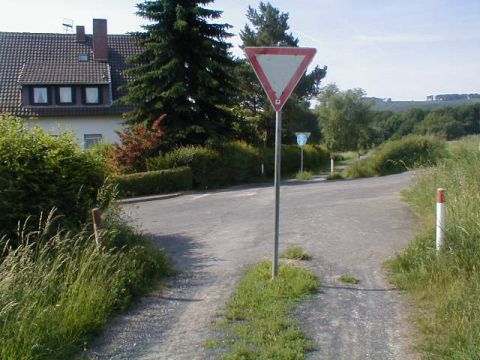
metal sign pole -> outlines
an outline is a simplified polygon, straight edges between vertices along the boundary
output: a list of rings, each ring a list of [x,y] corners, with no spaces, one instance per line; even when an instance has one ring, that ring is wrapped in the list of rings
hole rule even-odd
[[[301,146],[301,173],[303,176],[303,152],[304,146]]]
[[[274,237],[274,254],[272,270],[272,279],[276,278],[278,274],[278,263],[279,241],[279,223],[280,201],[280,191],[281,157],[281,127],[282,117],[281,110],[276,112],[276,122],[275,145],[275,173],[274,177],[275,197],[275,214]]]

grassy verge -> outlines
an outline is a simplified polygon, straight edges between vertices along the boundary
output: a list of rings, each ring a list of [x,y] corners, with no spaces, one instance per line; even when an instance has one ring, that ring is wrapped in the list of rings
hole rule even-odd
[[[292,315],[296,302],[306,298],[317,290],[319,285],[316,277],[312,272],[290,264],[281,264],[278,278],[274,281],[271,280],[271,263],[263,262],[249,270],[240,282],[227,306],[224,320],[220,325],[222,334],[220,338],[211,340],[204,344],[208,347],[225,347],[222,359],[286,359],[304,359],[306,354],[313,346],[312,341],[307,338]]]
[[[470,139],[462,144],[457,142],[452,150],[452,155],[444,163],[417,177],[415,184],[404,195],[420,216],[426,231],[414,240],[404,253],[386,264],[390,271],[393,281],[399,286],[409,291],[420,306],[417,322],[424,336],[418,347],[426,359],[480,359],[480,167],[479,136],[474,141]],[[435,219],[435,191],[437,187],[444,187],[447,191],[447,218],[445,247],[438,257],[435,254],[434,223]]]
[[[20,247],[4,252],[0,267],[0,358],[4,360],[23,359],[70,359],[88,345],[89,340],[102,329],[111,315],[127,307],[135,297],[148,290],[159,276],[169,272],[164,253],[149,246],[141,235],[129,227],[115,214],[111,214],[105,219],[104,246],[99,249],[92,238],[90,226],[76,233],[60,230],[51,231],[55,228],[53,219],[47,219],[42,225],[39,231],[22,236]]]
[[[427,136],[411,135],[400,139],[386,142],[370,153],[368,157],[355,162],[344,171],[344,177],[349,178],[380,176],[402,172],[412,168],[434,165],[441,159],[446,156],[445,142],[432,136]]]

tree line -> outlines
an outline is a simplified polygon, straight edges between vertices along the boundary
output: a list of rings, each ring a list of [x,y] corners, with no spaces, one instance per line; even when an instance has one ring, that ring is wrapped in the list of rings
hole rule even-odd
[[[335,85],[328,85],[320,90],[318,101],[315,111],[318,117],[323,136],[323,141],[331,151],[358,151],[376,146],[388,140],[394,140],[410,134],[427,135],[436,135],[451,140],[469,134],[480,133],[480,103],[468,104],[453,108],[449,107],[433,110],[425,110],[413,108],[401,112],[383,111],[376,111],[372,110],[374,103],[365,98],[365,92],[361,89],[354,89],[342,91]]]
[[[160,118],[163,135],[157,149],[165,152],[184,145],[197,145],[234,140],[242,140],[257,146],[272,146],[274,139],[274,113],[253,71],[245,59],[234,57],[231,53],[231,25],[217,22],[222,12],[205,7],[214,1],[157,0],[139,3],[137,14],[148,21],[143,32],[133,33],[142,52],[130,59],[132,66],[128,71],[133,80],[123,88],[124,95],[120,102],[134,106],[134,110],[127,114],[128,124],[145,124],[148,128]],[[299,40],[289,32],[288,15],[268,3],[260,2],[258,8],[248,7],[246,16],[247,24],[240,32],[241,46],[299,46]],[[302,79],[284,110],[284,141],[292,142],[295,131],[310,131],[315,141],[320,140],[320,132],[316,115],[310,110],[311,102],[319,92],[321,80],[325,77],[327,68],[317,66]]]
[[[206,145],[241,140],[255,146],[272,147],[274,142],[275,113],[247,60],[233,56],[231,52],[231,25],[218,22],[222,12],[209,7],[213,0],[149,0],[138,4],[137,14],[149,22],[143,26],[144,31],[133,34],[141,51],[129,60],[132,66],[127,73],[133,80],[123,87],[122,103],[132,105],[134,109],[126,114],[128,122],[138,132],[138,125],[162,134],[152,147],[150,153],[167,152],[186,145]],[[340,90],[334,85],[320,86],[327,73],[327,67],[317,66],[303,77],[283,110],[283,143],[294,143],[296,131],[307,131],[311,133],[310,141],[314,143],[322,142],[332,151],[359,150],[377,145],[387,140],[410,134],[438,134],[450,139],[467,134],[480,132],[480,104],[467,105],[454,109],[449,108],[430,111],[411,109],[399,113],[372,110],[372,103],[365,100],[365,93],[362,89]],[[246,12],[246,24],[240,32],[241,48],[249,46],[300,46],[299,40],[289,30],[289,15],[267,2],[260,2],[257,8],[249,6]]]

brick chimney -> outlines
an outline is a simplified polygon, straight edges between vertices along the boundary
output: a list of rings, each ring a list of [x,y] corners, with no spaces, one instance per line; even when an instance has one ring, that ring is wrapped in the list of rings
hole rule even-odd
[[[93,44],[94,60],[99,61],[108,61],[108,51],[107,28],[107,19],[93,19]]]
[[[76,26],[76,41],[80,43],[85,43],[85,27],[83,26]]]

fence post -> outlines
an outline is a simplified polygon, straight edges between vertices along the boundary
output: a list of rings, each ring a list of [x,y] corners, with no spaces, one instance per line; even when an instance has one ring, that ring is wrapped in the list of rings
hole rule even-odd
[[[436,217],[436,251],[438,256],[440,251],[444,244],[445,234],[445,217],[446,213],[445,208],[445,190],[441,188],[438,188],[437,191]]]
[[[102,242],[101,227],[101,213],[99,208],[95,208],[93,209],[92,210],[92,216],[94,233],[95,239],[97,246],[101,246]]]

